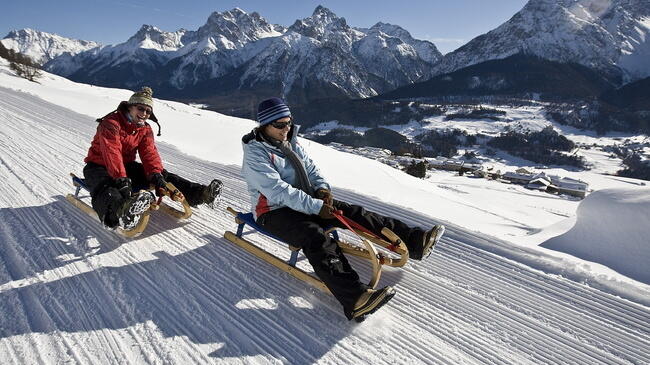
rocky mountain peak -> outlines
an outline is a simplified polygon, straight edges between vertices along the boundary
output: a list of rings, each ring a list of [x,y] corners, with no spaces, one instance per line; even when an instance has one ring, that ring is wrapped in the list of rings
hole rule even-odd
[[[350,27],[345,20],[323,6],[317,6],[311,16],[297,21],[289,30],[269,23],[257,13],[247,13],[239,8],[210,14],[205,24],[195,31],[164,32],[153,26],[145,25],[126,43],[64,59],[57,59],[48,64],[48,70],[82,82],[129,87],[133,80],[145,77],[156,80],[155,88],[166,97],[198,98],[209,97],[216,103],[221,101],[229,105],[240,105],[245,97],[254,98],[261,84],[265,90],[297,102],[334,97],[367,97],[427,77],[439,53],[431,42],[414,40],[403,28],[382,23],[385,33],[379,30],[370,32]]]
[[[181,40],[183,36],[187,31],[183,29],[175,32],[165,32],[154,26],[145,24],[125,43],[127,44],[136,47],[148,49],[156,49],[162,51],[175,51],[184,45]]]
[[[379,22],[368,29],[371,30],[377,30],[392,36],[395,36],[404,39],[412,38],[409,32],[397,25],[387,23]]]
[[[74,55],[89,49],[99,46],[99,43],[88,41],[68,38],[45,32],[35,30],[28,28],[10,31],[4,39],[0,40],[6,48],[27,55],[37,62],[44,63],[65,53]]]
[[[227,22],[237,22],[249,17],[251,16],[240,8],[232,8],[234,9],[222,12],[213,12],[208,18],[206,25],[214,24],[215,25],[222,25]]]
[[[331,34],[349,34],[355,32],[352,28],[348,26],[345,18],[339,17],[330,10],[320,5],[314,10],[314,11],[311,17],[298,20],[287,30],[301,34],[305,36],[319,40],[324,40]]]
[[[249,14],[239,8],[235,8],[229,11],[212,13],[205,24],[198,29],[194,35],[195,40],[200,40],[210,38],[220,40],[216,43],[222,43],[228,48],[238,48],[249,42],[268,37],[281,35],[285,30],[281,27],[270,23],[256,12]]]
[[[381,43],[389,47],[392,45],[392,48],[405,50],[403,52],[408,52],[404,46],[409,45],[420,59],[432,65],[441,59],[442,55],[433,43],[428,41],[415,39],[407,30],[397,25],[380,22],[368,29],[361,28],[357,29],[367,34],[366,38],[375,37],[381,40]]]
[[[610,75],[618,75],[626,79],[635,79],[650,76],[650,63],[646,62],[650,54],[650,3],[646,0],[531,0],[509,20],[488,33],[478,36],[462,47],[446,55],[434,69],[435,74],[447,73],[458,69],[489,60],[503,58],[522,52],[561,62],[574,62],[600,70]]]
[[[320,20],[321,23],[326,24],[331,23],[340,19],[338,16],[329,9],[320,5],[318,5],[312,14],[311,18]]]

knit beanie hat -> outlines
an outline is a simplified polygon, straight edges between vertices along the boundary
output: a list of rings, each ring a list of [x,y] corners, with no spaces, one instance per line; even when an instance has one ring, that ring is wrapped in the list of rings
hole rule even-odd
[[[131,104],[141,104],[149,106],[153,109],[153,103],[152,96],[153,92],[151,88],[144,86],[140,91],[136,92],[129,98],[128,102],[131,106]]]
[[[265,100],[260,103],[258,107],[257,120],[260,126],[264,126],[284,117],[290,117],[291,113],[288,106],[284,102],[281,98],[271,98]]]

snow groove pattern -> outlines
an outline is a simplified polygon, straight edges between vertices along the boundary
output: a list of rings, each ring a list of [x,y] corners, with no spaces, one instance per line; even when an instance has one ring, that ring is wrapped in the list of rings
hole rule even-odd
[[[154,213],[146,232],[130,241],[102,228],[98,223],[67,203],[62,196],[72,190],[67,173],[81,173],[82,162],[96,125],[93,119],[22,93],[0,88],[0,247],[0,351],[3,364],[50,364],[70,362],[80,364],[265,363],[480,364],[650,364],[650,308],[528,265],[512,257],[499,256],[498,247],[507,243],[450,225],[445,236],[428,260],[410,263],[402,269],[386,269],[381,282],[396,286],[398,293],[388,305],[361,324],[347,322],[335,300],[248,255],[222,238],[224,231],[236,228],[224,205],[247,210],[249,200],[237,166],[226,166],[195,159],[164,143],[159,146],[163,158],[176,173],[207,184],[214,177],[224,180],[223,204],[215,210],[200,206],[189,221],[179,222],[167,215]],[[412,211],[339,189],[333,192],[339,198],[426,228],[438,222]],[[274,252],[288,257],[288,253],[271,240],[252,233],[248,238]],[[369,273],[362,260],[350,259],[363,276]]]

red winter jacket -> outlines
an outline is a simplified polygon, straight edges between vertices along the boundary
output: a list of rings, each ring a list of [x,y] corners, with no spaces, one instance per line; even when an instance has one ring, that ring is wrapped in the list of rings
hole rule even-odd
[[[136,160],[136,152],[138,152],[147,177],[154,173],[161,173],[163,169],[162,163],[154,141],[153,131],[150,125],[146,123],[142,126],[129,122],[125,113],[125,108],[118,108],[119,110],[112,113],[103,118],[100,122],[84,163],[92,162],[106,167],[110,176],[114,178],[126,177],[125,164]]]

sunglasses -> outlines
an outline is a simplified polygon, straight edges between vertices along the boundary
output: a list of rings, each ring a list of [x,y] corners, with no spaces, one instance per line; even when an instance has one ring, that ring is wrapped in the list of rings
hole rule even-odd
[[[146,108],[142,106],[136,106],[136,108],[139,112],[143,112],[151,116],[152,110],[151,108]]]
[[[270,125],[275,128],[278,129],[283,129],[287,127],[288,125],[289,127],[292,125],[292,121],[281,122],[275,121],[277,122],[272,122]]]

